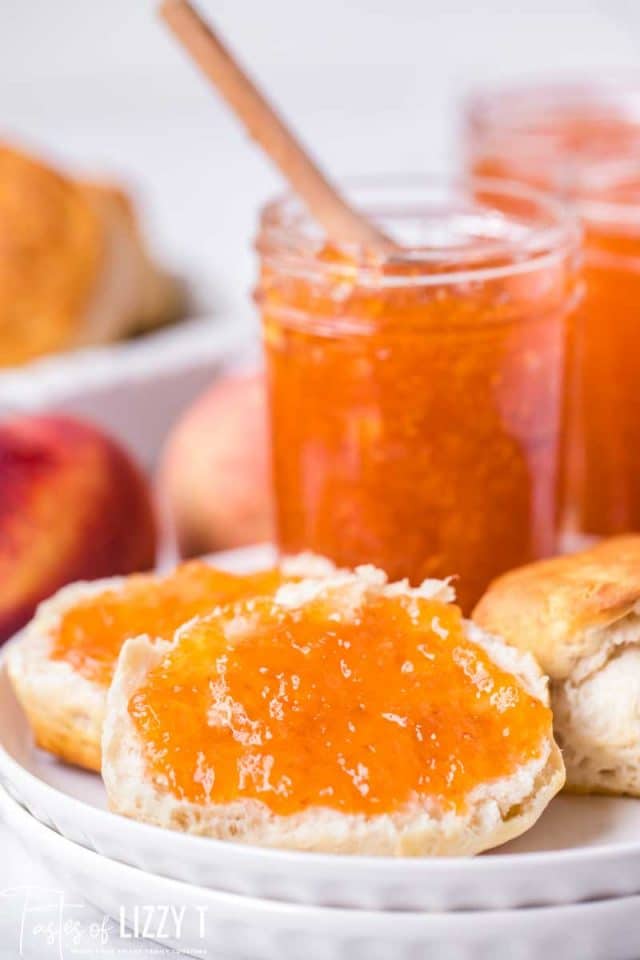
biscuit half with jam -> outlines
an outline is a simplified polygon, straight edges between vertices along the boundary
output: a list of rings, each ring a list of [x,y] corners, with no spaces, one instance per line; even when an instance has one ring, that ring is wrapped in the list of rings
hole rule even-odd
[[[121,652],[109,695],[103,741],[103,775],[112,811],[155,825],[242,843],[316,851],[388,855],[471,855],[511,839],[531,826],[564,783],[564,766],[553,736],[546,682],[532,657],[511,648],[464,620],[447,582],[431,580],[412,590],[406,582],[388,583],[382,571],[365,567],[281,586],[272,596],[242,601],[193,620],[165,638],[140,637],[127,640]]]

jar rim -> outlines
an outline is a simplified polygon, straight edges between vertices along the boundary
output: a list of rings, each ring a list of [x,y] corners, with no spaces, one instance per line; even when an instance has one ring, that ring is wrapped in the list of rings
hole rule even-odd
[[[605,70],[602,75],[566,75],[544,80],[532,78],[510,83],[494,84],[468,93],[462,98],[463,113],[470,127],[488,133],[496,131],[521,134],[531,133],[537,137],[554,136],[554,121],[560,121],[568,110],[581,107],[594,112],[616,105],[640,128],[640,71],[636,68]],[[543,108],[546,128],[542,129],[537,124]]]
[[[488,138],[495,137],[518,138],[511,148],[521,164],[524,156],[527,170],[534,170],[541,157],[544,164],[549,154],[540,154],[539,149],[554,149],[559,152],[550,168],[549,188],[575,206],[577,213],[586,223],[595,227],[610,226],[624,230],[640,231],[640,195],[625,198],[621,190],[616,199],[596,195],[587,185],[607,176],[621,184],[630,171],[640,183],[640,164],[635,150],[630,149],[631,140],[611,154],[605,141],[569,147],[562,141],[563,122],[574,110],[576,118],[618,125],[624,130],[633,130],[640,146],[640,69],[604,71],[603,76],[575,76],[539,81],[531,80],[485,88],[467,95],[463,103],[463,111],[470,130]]]
[[[468,177],[452,178],[419,174],[391,174],[346,178],[339,184],[351,198],[372,194],[375,202],[356,203],[385,229],[387,220],[413,219],[418,223],[428,217],[424,199],[433,193],[431,218],[440,218],[440,227],[455,216],[469,219],[472,214],[485,222],[489,237],[457,246],[414,243],[403,244],[401,256],[374,259],[361,250],[340,248],[346,255],[344,262],[319,258],[326,239],[298,198],[287,190],[266,202],[261,212],[256,246],[264,265],[311,282],[328,278],[347,280],[360,286],[381,288],[442,285],[487,281],[548,268],[580,247],[581,227],[574,213],[566,204],[542,191],[519,183],[492,177]],[[501,199],[505,203],[528,205],[534,222],[527,222],[497,206],[483,204],[479,198],[482,193]],[[520,231],[517,241],[500,236],[509,226]],[[459,207],[443,208],[445,198],[456,199]],[[507,261],[487,266],[487,260],[501,257]],[[395,263],[404,271],[393,273]]]

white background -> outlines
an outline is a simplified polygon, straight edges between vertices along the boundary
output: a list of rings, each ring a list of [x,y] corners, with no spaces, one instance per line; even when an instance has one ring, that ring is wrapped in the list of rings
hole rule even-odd
[[[201,0],[231,44],[334,174],[449,169],[455,161],[456,107],[462,93],[472,86],[518,76],[571,73],[640,64],[640,4],[635,0],[486,0],[478,3],[437,0]],[[0,0],[0,119],[4,132],[48,151],[81,169],[120,173],[136,187],[145,207],[156,244],[172,262],[196,277],[207,298],[231,305],[238,315],[251,316],[249,294],[254,268],[251,246],[259,204],[280,185],[276,177],[156,21],[152,0]]]

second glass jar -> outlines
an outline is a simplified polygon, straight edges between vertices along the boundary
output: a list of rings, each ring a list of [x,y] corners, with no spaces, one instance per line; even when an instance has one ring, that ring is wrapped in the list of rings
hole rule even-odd
[[[479,92],[468,100],[464,118],[467,165],[472,173],[504,176],[544,188],[570,205],[583,224],[586,292],[573,346],[569,404],[568,444],[569,452],[561,548],[571,550],[604,536],[640,529],[640,430],[636,394],[640,371],[638,340],[640,308],[640,72],[606,75],[581,82],[540,83]]]

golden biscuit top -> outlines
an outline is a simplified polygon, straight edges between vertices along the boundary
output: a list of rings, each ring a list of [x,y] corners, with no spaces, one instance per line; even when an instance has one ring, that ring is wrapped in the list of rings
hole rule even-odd
[[[602,642],[604,629],[632,613],[640,600],[640,535],[628,534],[608,539],[585,551],[536,562],[508,572],[493,582],[474,610],[472,619],[486,630],[501,636],[509,643],[534,654],[544,672],[554,679],[565,679],[581,659],[597,654]]]
[[[63,348],[73,341],[100,272],[103,250],[103,240],[101,224],[87,188],[10,146],[0,143],[0,367],[21,363],[31,358]]]

